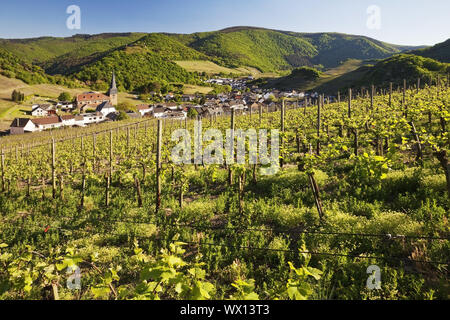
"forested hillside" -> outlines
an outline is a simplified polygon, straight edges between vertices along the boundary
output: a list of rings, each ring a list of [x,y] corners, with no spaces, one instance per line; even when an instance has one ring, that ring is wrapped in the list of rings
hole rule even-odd
[[[450,39],[448,39],[448,40],[442,43],[436,45],[430,48],[429,48],[413,51],[411,53],[422,56],[434,59],[443,62],[450,63]]]
[[[8,64],[4,63],[1,72],[6,76],[23,80],[28,83],[52,81],[69,82],[79,80],[97,90],[106,89],[112,70],[116,70],[119,84],[123,90],[132,91],[153,81],[163,83],[170,82],[192,84],[199,84],[202,70],[186,69],[182,67],[187,61],[193,67],[192,61],[210,61],[222,67],[252,69],[258,72],[286,75],[296,68],[304,66],[317,68],[321,71],[336,67],[351,59],[365,60],[372,59],[384,59],[413,47],[393,45],[366,37],[334,33],[322,33],[308,34],[249,27],[235,27],[219,31],[189,34],[137,33],[78,35],[68,38],[47,37],[21,40],[0,40],[0,48],[2,48],[3,62],[8,55]],[[10,66],[13,59],[20,62],[18,68]],[[62,75],[53,78],[47,75]]]

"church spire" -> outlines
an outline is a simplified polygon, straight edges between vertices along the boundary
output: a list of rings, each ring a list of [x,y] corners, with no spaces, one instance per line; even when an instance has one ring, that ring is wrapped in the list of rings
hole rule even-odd
[[[116,80],[115,73],[113,70],[111,85],[110,84],[109,95],[113,94],[117,94],[118,92],[116,84]]]
[[[110,88],[108,92],[108,97],[109,95],[111,104],[116,105],[117,105],[118,101],[118,91],[117,87],[116,82],[115,72],[113,71],[111,83]]]

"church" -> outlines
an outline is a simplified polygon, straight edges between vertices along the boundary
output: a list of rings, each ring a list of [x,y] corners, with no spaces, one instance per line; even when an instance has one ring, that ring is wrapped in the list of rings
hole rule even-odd
[[[118,91],[116,83],[115,73],[113,71],[110,87],[106,95],[101,93],[95,92],[88,92],[77,95],[76,104],[79,111],[83,110],[87,108],[91,108],[95,109],[101,104],[107,102],[115,106],[118,104]]]

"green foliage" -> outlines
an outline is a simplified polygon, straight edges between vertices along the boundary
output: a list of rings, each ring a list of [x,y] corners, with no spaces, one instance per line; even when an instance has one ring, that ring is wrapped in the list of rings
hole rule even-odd
[[[45,73],[39,66],[33,65],[21,59],[15,55],[11,53],[0,47],[0,74],[5,76],[9,78],[15,78],[23,81],[28,84],[32,84],[49,83],[68,86],[69,87],[76,87],[77,85],[75,82],[65,77],[57,76],[50,76]]]
[[[321,72],[313,68],[307,67],[300,67],[302,68],[297,68],[292,71],[291,74],[293,76],[300,76],[305,78],[309,80],[314,80],[319,78],[321,74]]]
[[[195,84],[199,82],[199,77],[192,73],[187,72],[176,64],[168,60],[153,52],[139,52],[127,53],[126,50],[117,50],[92,64],[82,67],[80,71],[74,74],[75,78],[88,84],[94,85],[105,90],[108,88],[111,76],[111,71],[115,69],[116,75],[117,83],[121,90],[134,91],[149,83],[149,79],[153,82],[167,82],[190,83]],[[116,63],[120,60],[120,64]]]
[[[201,84],[200,79],[206,74],[190,73],[173,62],[176,61],[196,61],[203,60],[234,68],[241,67],[252,67],[264,72],[285,72],[301,66],[334,67],[349,59],[379,59],[388,57],[408,48],[388,44],[364,37],[330,33],[308,34],[253,28],[231,28],[226,30],[186,35],[171,35],[158,33],[146,34],[133,33],[121,34],[79,35],[68,38],[54,38],[50,37],[21,40],[0,40],[0,67],[1,73],[7,76],[20,79],[27,83],[53,83],[74,87],[75,83],[71,79],[81,80],[96,90],[106,90],[109,83],[111,70],[117,70],[119,86],[130,91],[136,90],[146,94],[148,82],[176,82],[190,84]],[[42,69],[54,76],[50,78]],[[20,67],[16,63],[18,58]]]
[[[23,102],[25,99],[25,95],[19,91],[13,90],[11,97],[11,100],[15,102]]]
[[[71,101],[72,99],[72,95],[71,97],[70,93],[66,92],[63,92],[59,95],[58,100],[61,101]]]
[[[190,108],[188,111],[187,116],[192,119],[195,119],[198,115],[198,111],[194,108]]]
[[[120,109],[119,114],[117,117],[117,120],[120,121],[129,119],[129,117],[125,111],[121,110]]]
[[[442,63],[432,59],[408,54],[401,54],[379,62],[374,66],[369,68],[362,78],[355,85],[364,84],[372,84],[376,85],[385,84],[391,82],[403,85],[403,79],[406,79],[410,83],[417,83],[417,79],[420,78],[426,83],[431,77],[435,78],[438,74],[446,76],[449,71],[450,73],[450,64]]]
[[[224,167],[220,165],[175,165],[169,160],[175,143],[171,138],[172,128],[185,123],[167,120],[163,132],[161,177],[161,209],[156,213],[155,120],[129,124],[129,130],[120,123],[110,122],[87,128],[56,130],[50,133],[0,138],[5,152],[0,197],[1,218],[0,231],[0,299],[42,299],[45,291],[57,281],[61,299],[394,299],[446,299],[448,295],[447,265],[434,263],[448,261],[449,241],[428,237],[447,237],[449,201],[445,171],[440,158],[448,153],[448,134],[445,128],[449,90],[443,86],[407,91],[408,115],[406,120],[401,93],[394,92],[391,106],[386,95],[376,95],[373,109],[368,98],[353,99],[352,118],[348,117],[347,103],[330,103],[321,110],[321,130],[316,130],[318,108],[287,108],[282,155],[286,165],[274,175],[266,176],[249,163]],[[280,111],[254,116],[236,115],[236,126],[243,129],[254,128],[280,129]],[[82,270],[82,290],[66,290],[64,284],[67,279],[66,268],[77,263]],[[382,269],[382,290],[373,292],[366,289],[367,267],[374,264]],[[52,138],[57,139],[55,175],[57,188],[52,196],[52,157],[47,141]],[[415,148],[417,144],[408,122],[413,119],[422,143],[423,160],[418,162]],[[219,117],[213,125],[224,133],[230,126],[230,117]],[[351,133],[356,127],[359,139],[358,156],[354,156],[354,138]],[[22,146],[36,139],[43,141],[43,145],[21,150]],[[319,220],[318,195],[325,216]],[[82,147],[80,139],[63,140],[68,136],[84,136]],[[193,133],[193,121],[187,121],[187,129]],[[228,167],[234,176],[228,184]],[[318,188],[311,188],[312,176]],[[113,169],[111,180],[107,180],[112,165]],[[208,129],[208,121],[203,121],[204,129]],[[114,139],[110,145],[110,130]]]
[[[445,42],[437,44],[434,46],[429,48],[413,51],[410,53],[417,55],[433,59],[441,62],[450,63],[450,39],[449,39],[445,41]]]
[[[0,40],[0,46],[6,49],[29,63],[35,63],[44,64],[47,71],[52,74],[63,74],[67,67],[83,61],[86,63],[86,59],[90,56],[100,52],[104,52],[131,43],[141,38],[145,35],[141,33],[108,33],[110,34],[87,35],[75,35],[67,38],[45,37],[17,40],[8,40],[4,39]]]
[[[308,283],[308,278],[312,277],[316,280],[320,280],[322,272],[321,270],[314,268],[308,266],[311,256],[305,253],[307,248],[303,247],[300,251],[300,255],[303,256],[304,262],[303,266],[299,268],[295,268],[293,264],[290,261],[289,264],[291,271],[291,275],[288,281],[287,286],[287,292],[289,299],[294,300],[307,300],[311,295],[313,291],[311,284]]]

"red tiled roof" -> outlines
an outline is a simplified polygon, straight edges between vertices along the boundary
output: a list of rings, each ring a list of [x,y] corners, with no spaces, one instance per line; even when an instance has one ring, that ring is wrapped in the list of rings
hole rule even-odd
[[[103,100],[110,100],[110,97],[100,93],[85,93],[77,95],[77,100],[78,102],[83,101]]]
[[[150,109],[150,105],[149,105],[141,104],[143,105],[139,105],[137,106],[137,110],[145,110]]]
[[[42,125],[55,124],[60,122],[60,121],[59,117],[55,116],[51,117],[47,117],[34,119],[30,120],[35,124],[38,125]]]
[[[65,115],[61,116],[62,121],[63,120],[67,120],[65,121],[75,119],[75,116],[69,115]]]

